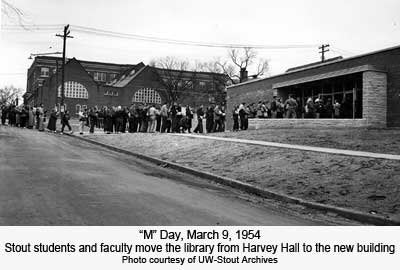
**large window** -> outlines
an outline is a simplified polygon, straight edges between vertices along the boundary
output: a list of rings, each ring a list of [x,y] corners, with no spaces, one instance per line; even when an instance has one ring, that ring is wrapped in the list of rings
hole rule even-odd
[[[40,76],[43,77],[49,77],[49,75],[50,69],[47,67],[42,67],[41,70]]]
[[[65,97],[68,98],[84,99],[88,99],[88,92],[86,88],[81,84],[73,81],[69,81],[65,82]],[[61,97],[61,84],[58,88],[58,97]]]
[[[99,81],[105,82],[107,80],[106,77],[107,74],[102,72],[94,72],[94,80]]]
[[[154,90],[149,88],[144,88],[146,89],[141,89],[134,93],[133,102],[147,103],[160,104],[161,104],[161,98],[157,91]]]

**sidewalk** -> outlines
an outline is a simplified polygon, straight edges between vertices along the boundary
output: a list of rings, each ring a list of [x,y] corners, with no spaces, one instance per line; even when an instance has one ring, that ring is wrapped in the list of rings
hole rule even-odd
[[[318,152],[323,153],[343,155],[350,156],[372,158],[383,159],[396,160],[400,160],[400,155],[386,154],[369,152],[349,150],[330,148],[319,147],[300,145],[280,143],[261,141],[255,140],[251,140],[232,138],[221,137],[198,135],[182,133],[173,133],[172,135],[176,136],[180,136],[205,139],[213,140],[222,141],[255,145],[274,147],[292,149],[307,151]]]

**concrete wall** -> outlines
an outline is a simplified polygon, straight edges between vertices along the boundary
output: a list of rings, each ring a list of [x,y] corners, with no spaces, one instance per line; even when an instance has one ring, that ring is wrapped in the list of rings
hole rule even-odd
[[[281,128],[314,128],[318,127],[327,128],[349,128],[364,127],[368,127],[368,123],[366,119],[249,119],[249,129],[258,129]]]
[[[381,127],[387,127],[387,75],[382,72],[378,72],[368,71],[363,73],[363,118],[366,119],[368,126]]]

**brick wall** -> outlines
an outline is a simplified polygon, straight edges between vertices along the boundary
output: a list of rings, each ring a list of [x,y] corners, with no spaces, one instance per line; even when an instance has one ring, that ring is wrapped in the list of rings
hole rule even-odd
[[[67,109],[71,112],[71,116],[75,116],[75,109],[77,104],[81,105],[85,105],[89,108],[98,104],[103,97],[103,93],[101,92],[98,84],[94,81],[77,61],[73,59],[74,60],[69,61],[65,69],[65,82],[72,81],[82,84],[87,90],[89,99],[65,98],[65,102],[67,106]],[[42,102],[44,105],[45,110],[49,110],[53,109],[56,103],[56,98],[58,86],[60,86],[62,81],[61,74],[58,74],[58,76],[53,76],[46,81],[43,87],[43,95]],[[58,103],[62,102],[60,96],[57,100]]]
[[[381,127],[387,127],[387,77],[385,73],[379,72],[368,71],[363,73],[363,118],[366,119],[368,126]]]

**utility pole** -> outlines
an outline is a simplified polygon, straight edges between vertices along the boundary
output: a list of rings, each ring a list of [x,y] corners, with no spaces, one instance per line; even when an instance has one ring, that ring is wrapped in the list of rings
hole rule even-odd
[[[63,34],[56,34],[56,36],[64,38],[63,39],[63,50],[62,69],[62,75],[61,94],[61,98],[60,111],[62,114],[65,110],[65,106],[64,102],[65,96],[65,64],[66,46],[66,42],[67,38],[74,38],[71,36],[69,36],[70,32],[69,28],[69,24],[64,27],[64,29]],[[58,95],[58,93],[55,94]]]
[[[329,49],[327,49],[331,46],[328,44],[322,44],[322,46],[318,48],[322,51],[318,52],[321,54],[321,62],[324,62],[325,60],[325,53],[329,51]]]

